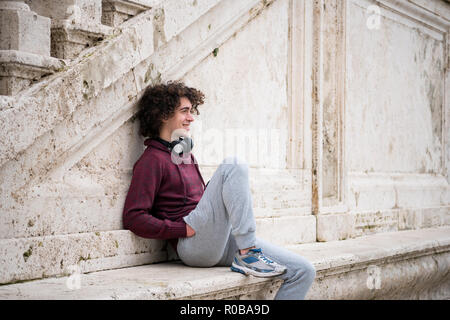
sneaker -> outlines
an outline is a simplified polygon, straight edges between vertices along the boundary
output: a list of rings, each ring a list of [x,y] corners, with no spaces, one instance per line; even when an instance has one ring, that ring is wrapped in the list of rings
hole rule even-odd
[[[235,256],[233,262],[231,266],[231,271],[239,272],[245,275],[252,275],[258,277],[272,277],[277,276],[282,274],[286,271],[286,267],[279,264],[271,260],[262,253],[261,249],[250,249],[247,254],[241,255],[238,250]]]

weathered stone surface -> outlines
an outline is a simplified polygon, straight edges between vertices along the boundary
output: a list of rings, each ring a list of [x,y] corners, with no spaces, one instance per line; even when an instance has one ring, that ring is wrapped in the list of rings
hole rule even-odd
[[[380,29],[372,29],[368,1],[325,2],[214,0],[164,1],[113,29],[100,26],[99,2],[67,0],[52,15],[54,29],[60,27],[69,32],[66,38],[81,47],[86,45],[77,32],[81,27],[95,35],[89,48],[60,68],[58,74],[50,75],[15,97],[0,97],[0,244],[5,256],[2,281],[6,282],[65,274],[64,267],[79,264],[90,271],[118,268],[168,259],[164,242],[143,240],[122,229],[121,212],[133,165],[143,150],[143,139],[138,135],[134,104],[146,86],[161,81],[179,79],[206,92],[206,99],[192,132],[197,145],[194,151],[207,180],[225,156],[238,154],[250,164],[250,181],[259,235],[281,245],[352,238],[388,232],[394,236],[398,230],[411,230],[450,225],[450,197],[448,163],[448,54],[449,5],[440,0],[428,2],[380,0]],[[414,259],[402,254],[402,270],[432,263],[430,257]],[[222,297],[240,296],[240,289],[234,288]],[[386,267],[393,282],[403,277]],[[346,278],[361,281],[363,270]],[[388,250],[378,253],[380,260],[391,255]],[[435,253],[439,266],[447,256]],[[109,32],[109,36],[96,44],[94,39]],[[330,296],[346,295],[335,291]],[[372,296],[363,292],[355,295]]]
[[[352,211],[363,211],[375,208],[384,209],[392,209],[412,207],[448,206],[449,202],[449,191],[448,184],[445,178],[441,175],[389,173],[384,174],[368,173],[352,173],[348,175],[350,191],[348,199],[348,203]]]
[[[32,11],[25,3],[17,1],[0,1],[0,95],[14,95],[42,77],[49,74],[53,73],[62,67],[62,63],[56,59],[50,57],[50,19],[39,15]]]
[[[125,21],[138,14],[149,9],[160,6],[160,0],[135,0],[131,1],[115,0],[102,0],[102,14],[101,18],[102,24],[114,27],[117,27]]]
[[[315,217],[311,215],[305,216],[295,216],[272,218],[264,218],[256,219],[257,236],[258,236],[279,245],[314,242],[316,241],[316,221]],[[281,230],[275,232],[273,230]]]
[[[318,3],[317,27],[323,28],[323,33],[317,36],[318,44],[313,44],[319,64],[316,73],[319,78],[313,79],[313,85],[317,82],[318,105],[322,116],[323,137],[316,133],[320,137],[323,148],[315,159],[322,168],[322,178],[313,181],[318,193],[317,210],[325,214],[337,211],[341,213],[351,212],[356,215],[356,229],[350,233],[351,226],[333,229],[331,217],[318,218],[318,237],[330,240],[333,234],[337,239],[376,232],[395,231],[400,222],[397,210],[409,216],[416,208],[431,208],[436,212],[450,211],[449,182],[447,171],[448,155],[448,139],[443,139],[449,130],[444,127],[448,107],[448,93],[446,81],[448,77],[448,52],[447,41],[450,22],[448,5],[441,1],[382,1],[382,6],[366,1],[348,1],[344,3],[331,1],[322,12]],[[338,218],[352,220],[350,215]],[[341,127],[345,126],[344,137]]]
[[[0,50],[0,95],[14,95],[28,87],[33,83],[40,80],[43,77],[53,73],[63,68],[64,62],[54,58],[21,51],[11,50]]]
[[[309,259],[316,268],[317,276],[306,298],[311,299],[450,299],[450,228],[441,228],[380,234],[347,240],[291,246],[287,248]],[[111,270],[86,274],[78,270],[67,277],[40,280],[17,284],[0,286],[0,299],[187,299],[273,299],[281,283],[273,279],[265,279],[245,276],[232,272],[227,267],[211,268],[193,268],[174,262]]]
[[[101,8],[101,0],[60,0],[56,1],[52,0],[25,0],[24,2],[28,4],[32,10],[43,16],[51,18],[53,21],[68,20],[72,23],[82,23],[86,25],[96,25],[100,22],[102,13]]]
[[[0,4],[0,50],[14,50],[26,52],[44,56],[50,56],[50,19],[39,15],[29,9],[28,7],[21,9],[18,8],[5,6],[7,2],[1,1]]]
[[[444,46],[445,31],[435,31],[432,21],[423,18],[424,24],[410,11],[396,7],[393,3],[384,9],[380,9],[380,13],[378,29],[358,28],[365,25],[370,15],[367,9],[369,2],[363,1],[349,1],[347,15],[353,18],[348,20],[347,52],[351,52],[347,61],[347,112],[352,116],[347,118],[347,141],[349,150],[364,150],[364,152],[350,152],[347,157],[349,171],[365,172],[426,173],[440,174],[441,170],[443,141],[442,142],[442,117],[444,110],[444,76],[447,52]],[[404,18],[401,12],[411,13]],[[446,23],[448,29],[449,21],[447,16]],[[440,18],[434,17],[435,22]]]
[[[321,214],[316,216],[317,220],[317,241],[323,241],[344,240],[350,238],[354,236],[355,220],[355,215],[351,214],[343,213],[339,213],[337,214]]]
[[[450,217],[450,211],[448,207],[435,207],[433,208],[425,208],[415,209],[409,208],[388,210],[364,211],[352,213],[322,214],[317,216],[317,241],[327,241],[340,240],[378,233],[431,228],[449,225]]]
[[[0,251],[1,255],[0,262],[2,266],[0,273],[0,284],[26,280],[44,278],[55,276],[67,275],[73,267],[78,267],[81,273],[126,267],[132,264],[137,265],[167,261],[166,245],[164,241],[138,238],[128,231],[122,230],[93,232],[74,234],[5,239],[0,239]]]
[[[346,240],[321,243],[305,244],[290,248],[313,261],[317,272],[317,277],[308,295],[308,299],[450,299],[450,248],[449,227],[443,227],[409,231],[383,233]]]
[[[238,298],[242,295],[249,295],[253,294],[253,298],[263,295],[270,299],[275,295],[277,288],[282,283],[254,277],[244,278],[237,273],[233,273],[227,268],[188,268],[179,263],[168,263],[113,270],[87,274],[75,274],[71,277],[80,277],[80,288],[73,290],[68,277],[40,280],[36,282],[38,290],[34,293],[23,285],[34,286],[35,282],[24,283],[0,288],[0,298],[5,299],[29,299],[34,295],[35,299],[166,299],[213,299]],[[19,289],[22,294],[11,294],[10,289],[15,290]],[[262,288],[267,289],[259,293]]]
[[[63,59],[73,59],[78,57],[82,51],[87,48],[92,47],[106,38],[112,35],[112,30],[105,26],[98,25],[98,26],[86,26],[80,23],[75,24],[65,21],[63,21],[56,24],[52,27],[51,48],[51,55]]]
[[[1,171],[9,186],[2,185],[2,235],[7,243],[7,239],[30,238],[29,242],[36,238],[44,237],[43,245],[48,248],[54,247],[47,237],[56,236],[61,240],[60,249],[54,256],[60,262],[69,248],[71,235],[82,232],[87,233],[121,229],[121,211],[133,164],[142,151],[142,139],[137,136],[136,123],[130,119],[133,113],[132,103],[137,95],[134,68],[143,58],[153,61],[154,43],[146,30],[154,26],[153,13],[142,14],[137,21],[128,21],[117,36],[106,41],[69,65],[65,72],[40,83],[26,95],[14,100],[5,100],[3,116],[6,131],[24,123],[28,124],[27,130],[19,132],[8,141],[4,141],[16,150],[25,150],[13,161],[6,153]],[[270,197],[261,199],[261,207],[265,209],[264,216],[278,215],[283,217],[285,208],[292,217],[298,204],[294,192],[305,187],[303,181],[292,178],[282,170],[290,195],[275,195],[276,189],[266,189]],[[37,274],[54,275],[63,270],[54,268],[51,261],[41,260],[39,267],[21,268],[16,274],[8,267],[9,276],[5,274],[4,280],[34,278]],[[97,268],[121,267],[125,258],[106,259],[106,254],[92,244],[93,252],[91,256],[97,256]],[[293,235],[296,241],[314,241],[314,220],[311,216],[307,225],[312,227],[306,236],[297,233]],[[20,258],[26,250],[12,245],[7,254]],[[258,11],[243,14],[241,24],[254,17]],[[163,57],[168,67],[176,59],[169,54]],[[160,253],[150,253],[150,260],[159,261]],[[217,20],[215,27],[210,27],[211,33],[222,28]],[[216,17],[222,12],[219,7],[209,19]],[[128,259],[130,264],[143,263],[133,259]],[[208,26],[211,22],[206,20],[198,23]],[[31,144],[27,147],[21,145],[20,140]],[[240,10],[241,3],[236,2],[236,11]],[[67,90],[63,90],[65,83],[71,83]],[[221,22],[229,23],[226,15]],[[259,6],[254,10],[263,10],[265,6]],[[130,43],[135,45],[134,50],[130,50]],[[87,236],[86,243],[94,242]],[[260,185],[254,192],[265,187]],[[232,10],[227,15],[234,17]],[[176,38],[170,43],[177,44]],[[190,29],[182,32],[192,33]],[[300,215],[307,212],[299,210]]]
[[[111,35],[112,31],[110,27],[105,26],[101,24],[102,4],[102,0],[63,0],[56,3],[52,0],[29,0],[25,2],[35,11],[41,15],[52,19],[51,30],[51,52],[52,56],[64,59],[72,59],[77,57],[85,48],[93,46],[98,42]]]

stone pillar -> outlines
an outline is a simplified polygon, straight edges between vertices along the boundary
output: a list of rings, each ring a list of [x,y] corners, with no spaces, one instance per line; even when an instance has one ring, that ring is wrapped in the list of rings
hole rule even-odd
[[[102,0],[102,23],[111,27],[115,27],[134,16],[142,12],[150,9],[156,5],[159,1],[155,0],[135,0],[131,1],[119,0]]]
[[[112,28],[102,25],[101,21],[102,11],[102,4],[101,0],[25,0],[32,10],[42,15],[52,19],[51,26],[51,55],[63,59],[71,59],[76,58],[83,49],[93,46],[99,41],[103,40],[105,36],[112,34]]]
[[[31,8],[22,1],[8,1],[0,0],[0,95],[13,95],[44,75],[54,72],[63,65],[59,60],[50,58],[50,19],[39,15],[29,9]]]
[[[343,240],[352,236],[354,227],[354,215],[348,213],[347,196],[347,177],[345,143],[345,111],[344,107],[345,91],[345,6],[345,2],[338,0],[321,0],[315,0],[313,6],[313,75],[312,79],[313,93],[313,122],[312,183],[312,207],[317,219],[317,241]]]

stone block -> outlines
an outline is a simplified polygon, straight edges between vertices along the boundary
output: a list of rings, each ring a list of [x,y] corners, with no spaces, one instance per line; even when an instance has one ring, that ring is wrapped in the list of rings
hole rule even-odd
[[[398,214],[399,210],[374,210],[370,211],[359,212],[353,213],[355,217],[354,227],[352,236],[356,237],[378,233],[398,231]]]
[[[50,19],[39,15],[31,11],[4,9],[0,5],[0,50],[16,50],[46,56],[50,56]]]
[[[322,214],[316,215],[317,221],[317,241],[324,241],[343,240],[352,237],[354,229],[355,221],[355,217],[353,214],[341,213],[336,214]]]
[[[63,62],[49,56],[39,55],[22,51],[12,50],[0,50],[0,95],[14,95],[38,80],[42,77],[53,73],[65,66]]]
[[[192,299],[199,300],[242,299],[273,299],[282,282],[280,279],[247,277],[235,272],[231,272],[228,267],[208,268],[195,268],[187,267],[179,262],[175,262],[104,271],[91,274],[85,274],[76,268],[69,277],[64,277],[40,280],[36,282],[21,283],[8,286],[1,286],[0,291],[0,299],[44,299],[69,299],[77,300],[90,299],[163,300],[181,299],[186,300]]]
[[[399,210],[398,215],[398,226],[399,230],[403,230],[418,229],[422,223],[422,214],[421,210],[417,209],[402,209],[404,210]]]
[[[9,283],[17,281],[51,277],[67,274],[69,268],[76,267],[83,273],[125,267],[130,264],[139,265],[153,263],[167,260],[166,242],[159,240],[151,240],[138,237],[126,230],[117,230],[115,231],[100,231],[75,234],[22,238],[0,239],[0,284]]]
[[[43,16],[51,18],[53,21],[64,20],[69,20],[70,23],[77,24],[81,23],[95,25],[101,23],[102,7],[101,0],[25,0],[25,3],[35,12]]]
[[[341,241],[333,241],[325,243],[315,243],[289,247],[293,251],[297,252],[313,262],[316,269],[317,275],[308,295],[308,299],[446,299],[450,298],[450,284],[448,272],[450,266],[449,237],[449,227],[442,227],[419,230],[403,231],[372,235]]]
[[[307,243],[316,241],[316,218],[312,215],[307,216],[295,216],[272,218],[266,218],[256,219],[256,235],[261,238],[279,245],[291,245],[297,243]]]
[[[109,26],[115,27],[119,25],[130,18],[138,14],[143,11],[148,10],[159,3],[159,1],[152,0],[150,1],[146,0],[146,1],[139,0],[135,1],[112,0],[102,0],[102,23]]]
[[[91,0],[68,0],[58,1],[56,5],[54,0],[29,0],[26,2],[30,8],[39,14],[48,17],[52,19],[51,26],[51,55],[63,59],[72,59],[78,57],[79,53],[86,48],[94,46],[108,35],[112,34],[112,30],[108,27],[101,24],[102,8],[101,0],[89,1]]]
[[[414,208],[402,210],[399,211],[399,230],[417,229],[428,228],[443,226],[449,225],[450,207],[436,207],[434,208]]]
[[[95,46],[106,37],[112,35],[113,31],[111,28],[99,24],[97,25],[83,25],[82,23],[74,24],[70,23],[66,20],[63,20],[52,26],[51,43],[51,55],[63,59],[73,59],[78,57],[81,52],[85,49]]]
[[[30,79],[26,79],[13,77],[9,76],[0,76],[0,95],[6,95],[10,96],[14,95],[19,92],[24,88],[28,87],[32,82]],[[0,66],[0,74],[4,72],[1,71],[4,70],[4,66]]]

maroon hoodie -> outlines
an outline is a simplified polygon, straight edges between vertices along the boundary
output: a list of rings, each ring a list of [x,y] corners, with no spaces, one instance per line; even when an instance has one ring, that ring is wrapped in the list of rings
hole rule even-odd
[[[172,161],[171,154],[167,147],[160,142],[155,140],[147,139],[144,144],[148,147],[134,165],[132,178],[123,211],[123,226],[140,237],[158,239],[175,239],[186,236],[186,224],[182,218],[190,213],[201,199],[205,188],[204,182],[195,159],[191,153],[190,164],[182,163],[178,165]]]

